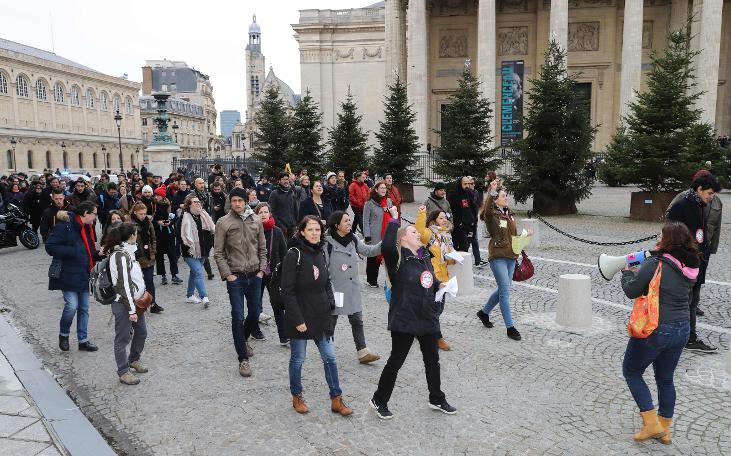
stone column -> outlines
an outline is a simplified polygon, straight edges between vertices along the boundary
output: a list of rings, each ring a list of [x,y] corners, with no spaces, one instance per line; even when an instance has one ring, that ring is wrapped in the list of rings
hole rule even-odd
[[[722,16],[723,0],[702,0],[702,10],[700,16],[700,28],[698,48],[701,52],[696,58],[697,90],[703,93],[697,102],[697,107],[703,110],[701,120],[715,126],[720,57],[721,24]]]
[[[567,51],[568,31],[568,0],[551,0],[550,21],[550,30],[549,39],[555,39],[563,51]]]
[[[395,80],[395,75],[398,74],[403,80],[405,76],[402,64],[403,60],[402,56],[404,45],[403,41],[404,37],[402,26],[403,22],[402,17],[405,13],[403,8],[402,0],[386,0],[385,5],[385,78],[386,84],[391,85]]]
[[[425,150],[428,140],[429,113],[428,108],[428,76],[427,72],[428,58],[428,34],[426,0],[410,0],[408,9],[407,90],[408,100],[413,106],[416,118],[414,127],[420,143],[421,150]]]
[[[641,75],[642,43],[643,15],[643,0],[625,0],[624,11],[623,38],[620,83],[620,105],[619,110],[621,119],[628,114],[629,105],[634,99],[636,93],[640,88]]]
[[[477,69],[478,77],[481,82],[482,90],[483,94],[491,104],[495,108],[496,86],[496,5],[495,0],[479,0],[478,25],[478,44]],[[489,147],[494,147],[494,138],[489,145]]]

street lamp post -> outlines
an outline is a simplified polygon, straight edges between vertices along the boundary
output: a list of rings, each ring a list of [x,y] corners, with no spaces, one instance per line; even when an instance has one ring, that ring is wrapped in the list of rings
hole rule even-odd
[[[119,111],[119,109],[117,109],[115,113],[114,120],[115,120],[118,131],[118,137],[120,165],[120,171],[124,172],[123,167],[123,161],[121,141],[121,123],[122,117]]]
[[[102,172],[102,174],[106,173],[107,167],[107,156],[106,152],[107,150],[105,146],[106,145],[103,145],[101,151],[102,149],[104,164],[104,169]]]
[[[17,173],[17,167],[16,154],[15,152],[17,143],[16,138],[12,137],[10,142],[12,150],[13,156],[13,164],[15,173]]]

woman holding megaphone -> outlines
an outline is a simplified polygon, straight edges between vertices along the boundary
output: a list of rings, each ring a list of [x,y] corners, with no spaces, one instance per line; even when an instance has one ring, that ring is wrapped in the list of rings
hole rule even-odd
[[[630,299],[657,293],[659,297],[657,321],[657,326],[648,337],[645,332],[638,335],[631,319],[629,325],[631,337],[627,345],[623,365],[623,374],[633,397],[639,408],[644,427],[633,437],[638,441],[656,438],[665,444],[671,443],[671,427],[676,396],[673,377],[681,354],[690,334],[690,301],[691,291],[698,275],[700,263],[698,248],[686,226],[678,222],[669,222],[662,228],[662,236],[653,255],[638,267],[627,266],[622,273],[622,286],[625,293]],[[644,372],[651,363],[653,367],[658,391],[658,410],[654,408],[651,393],[643,378]],[[650,289],[656,282],[656,274],[659,275],[659,286],[655,289]]]

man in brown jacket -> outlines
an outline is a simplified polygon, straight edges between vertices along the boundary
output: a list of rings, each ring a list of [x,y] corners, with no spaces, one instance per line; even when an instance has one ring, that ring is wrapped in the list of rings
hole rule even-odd
[[[232,312],[232,331],[235,348],[238,356],[240,376],[251,377],[251,370],[248,358],[252,355],[251,348],[246,341],[256,327],[261,309],[261,294],[262,280],[267,263],[265,235],[261,220],[246,203],[246,191],[235,187],[229,195],[231,210],[216,222],[214,256],[221,278],[226,281]],[[244,303],[245,299],[248,312],[244,322]]]

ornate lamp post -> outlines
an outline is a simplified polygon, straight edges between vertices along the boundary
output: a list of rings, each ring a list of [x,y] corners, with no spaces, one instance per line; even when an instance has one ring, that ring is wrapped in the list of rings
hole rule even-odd
[[[120,167],[120,171],[123,171],[123,161],[121,141],[121,123],[122,117],[119,111],[119,109],[117,109],[115,113],[114,120],[115,120],[118,131],[118,136]]]
[[[105,146],[104,144],[102,147],[102,151],[104,162],[104,169],[101,174],[106,173],[107,165],[107,156],[106,152],[107,150]]]
[[[12,137],[10,142],[12,150],[13,156],[13,160],[14,170],[17,174],[17,169],[16,152],[15,154],[17,142],[15,138],[13,137]]]

